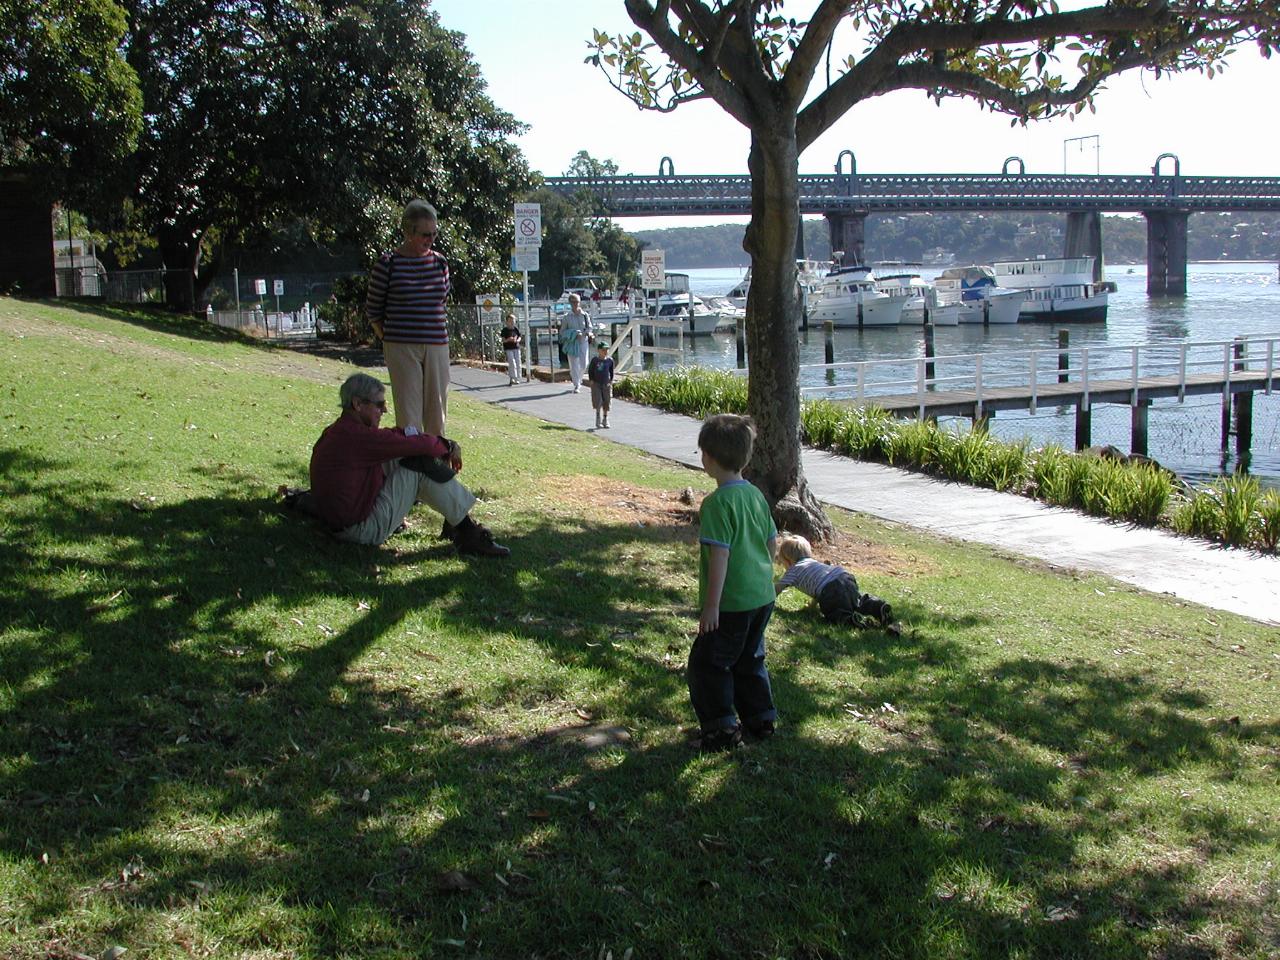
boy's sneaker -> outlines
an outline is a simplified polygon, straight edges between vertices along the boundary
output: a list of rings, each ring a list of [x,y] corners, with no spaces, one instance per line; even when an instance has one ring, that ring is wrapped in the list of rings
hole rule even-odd
[[[702,734],[698,747],[701,753],[729,752],[742,744],[742,734],[740,726]]]
[[[748,728],[749,733],[757,740],[764,740],[769,738],[775,733],[775,725],[773,721],[764,721]]]

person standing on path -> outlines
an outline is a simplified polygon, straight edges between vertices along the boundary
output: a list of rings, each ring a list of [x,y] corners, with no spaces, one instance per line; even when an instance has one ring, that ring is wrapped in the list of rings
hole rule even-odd
[[[614,360],[608,356],[608,344],[602,341],[597,344],[597,356],[593,357],[588,365],[587,374],[590,385],[592,403],[596,416],[596,428],[610,428],[609,417],[615,366]]]
[[[587,360],[590,325],[590,318],[582,311],[580,296],[575,293],[569,295],[570,312],[561,325],[560,342],[569,364],[571,385],[574,393],[579,392]]]
[[[520,372],[521,348],[522,338],[514,314],[507,313],[504,318],[504,325],[499,332],[507,362],[509,382],[509,386],[517,384],[521,380]]]
[[[422,199],[409,201],[402,214],[403,243],[393,251],[382,255],[371,270],[366,306],[371,325],[383,342],[384,356],[391,382],[397,427],[412,427],[435,437],[445,434],[448,389],[450,378],[448,337],[445,304],[451,286],[447,260],[433,247],[439,233],[437,209]]]

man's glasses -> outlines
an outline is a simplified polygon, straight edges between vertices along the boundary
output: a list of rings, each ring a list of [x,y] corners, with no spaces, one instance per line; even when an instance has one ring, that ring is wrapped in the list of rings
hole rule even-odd
[[[385,399],[376,401],[366,398],[362,398],[363,402],[376,407],[383,412],[387,412],[387,404]]]
[[[433,239],[438,237],[438,231],[418,231],[416,235],[420,237],[425,238]]]

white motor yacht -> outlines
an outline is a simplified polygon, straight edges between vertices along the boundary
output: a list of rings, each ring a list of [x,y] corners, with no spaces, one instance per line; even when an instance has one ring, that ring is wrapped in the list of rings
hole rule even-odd
[[[958,303],[941,304],[935,286],[921,277],[920,264],[897,261],[888,261],[875,264],[875,282],[877,289],[890,295],[907,298],[899,322],[904,325],[921,325],[930,321],[936,326],[953,326],[958,325],[961,309]]]
[[[853,328],[871,326],[893,326],[899,323],[902,311],[908,298],[891,296],[877,289],[869,266],[858,265],[838,268],[824,277],[821,288],[809,302],[809,323],[820,324],[831,321],[836,328]]]
[[[959,324],[1011,324],[1017,322],[1025,291],[998,286],[992,267],[974,265],[962,267],[948,267],[934,282],[940,304],[956,304],[960,307]]]
[[[996,279],[1003,286],[1025,291],[1026,297],[1020,308],[1020,319],[1030,321],[1081,322],[1102,322],[1106,320],[1110,284],[1095,281],[1093,277],[1094,257],[1089,257],[995,262],[994,269]]]

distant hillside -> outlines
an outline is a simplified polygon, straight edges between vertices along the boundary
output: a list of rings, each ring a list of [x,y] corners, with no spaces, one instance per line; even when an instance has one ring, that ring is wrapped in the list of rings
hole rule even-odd
[[[869,261],[896,259],[920,261],[936,247],[952,252],[957,262],[986,262],[1008,258],[1061,255],[1067,218],[1059,214],[994,214],[946,214],[872,215],[867,218],[865,258]],[[1223,214],[1195,214],[1189,220],[1188,253],[1192,260],[1280,260],[1280,215]],[[667,264],[674,268],[746,266],[750,259],[742,248],[743,224],[722,224],[704,227],[683,227],[633,232],[647,247],[664,249]],[[1146,222],[1141,216],[1103,216],[1104,256],[1109,263],[1141,263],[1146,257]],[[804,220],[805,253],[812,258],[829,259],[831,251],[826,220],[815,218]]]

